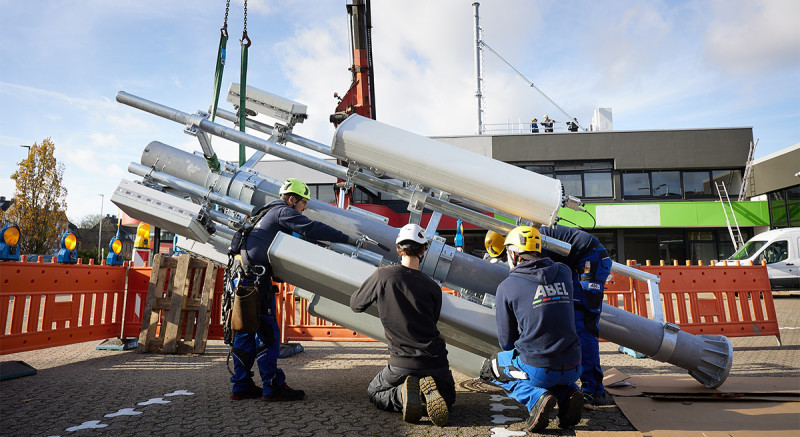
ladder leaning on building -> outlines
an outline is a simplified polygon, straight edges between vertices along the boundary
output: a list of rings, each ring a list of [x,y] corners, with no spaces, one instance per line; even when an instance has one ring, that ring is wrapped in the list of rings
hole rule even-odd
[[[744,243],[740,229],[735,214],[732,204],[729,198],[728,192],[723,181],[714,182],[718,193],[725,217],[730,236],[735,249],[738,250]],[[733,221],[733,226],[730,222]]]

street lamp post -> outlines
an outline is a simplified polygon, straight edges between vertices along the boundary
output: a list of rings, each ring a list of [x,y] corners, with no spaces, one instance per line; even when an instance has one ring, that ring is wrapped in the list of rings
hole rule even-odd
[[[98,194],[101,198],[101,209],[99,226],[98,245],[98,250],[99,260],[101,263],[103,259],[103,255],[101,251],[102,237],[102,232],[103,210],[103,206],[104,194]]]

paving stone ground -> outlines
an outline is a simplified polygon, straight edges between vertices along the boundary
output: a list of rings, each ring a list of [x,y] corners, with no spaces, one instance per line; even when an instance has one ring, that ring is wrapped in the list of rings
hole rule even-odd
[[[455,372],[458,398],[448,425],[442,429],[424,421],[416,425],[404,424],[399,414],[378,411],[369,403],[366,393],[367,384],[386,363],[387,347],[379,342],[303,342],[304,352],[279,361],[292,387],[306,390],[307,396],[303,402],[283,403],[266,403],[259,400],[232,401],[228,397],[230,386],[226,361],[228,349],[221,341],[210,341],[206,353],[198,356],[142,354],[131,351],[108,351],[94,349],[99,341],[0,356],[1,361],[21,360],[37,369],[38,374],[0,382],[0,436],[192,435],[369,436],[409,435],[414,436],[490,436],[494,427],[519,432],[527,414],[516,402],[508,398],[497,401],[504,392]],[[779,346],[775,337],[733,337],[734,359],[731,376],[771,376],[800,377],[800,296],[775,299],[783,346]],[[601,362],[605,368],[615,367],[628,375],[668,374],[684,375],[686,371],[672,365],[618,353],[616,344],[601,342]],[[573,430],[559,430],[554,422],[543,432],[547,435],[575,435],[575,431],[634,431],[633,427],[618,407],[612,404],[593,410],[585,410],[582,422]],[[517,422],[493,423],[496,415],[511,418]],[[99,428],[73,428],[93,424]]]

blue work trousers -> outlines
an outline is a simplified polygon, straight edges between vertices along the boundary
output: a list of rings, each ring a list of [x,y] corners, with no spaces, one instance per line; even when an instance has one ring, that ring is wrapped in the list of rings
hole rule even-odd
[[[547,391],[553,394],[561,405],[565,402],[570,389],[578,387],[576,383],[581,373],[581,365],[567,370],[559,370],[530,366],[522,362],[519,356],[512,350],[497,353],[497,365],[501,368],[511,366],[525,373],[528,379],[513,379],[507,382],[492,380],[491,382],[507,391],[509,396],[524,405],[530,412],[539,398]]]
[[[234,375],[230,379],[233,384],[232,392],[240,392],[249,390],[254,385],[252,367],[255,361],[257,363],[263,386],[262,391],[263,395],[271,395],[274,389],[281,387],[285,382],[285,373],[277,366],[280,344],[280,328],[275,318],[275,297],[272,291],[272,285],[269,278],[262,278],[258,285],[260,306],[259,327],[255,333],[236,333],[233,342]]]
[[[579,261],[576,270],[573,274],[575,320],[577,332],[582,352],[582,365],[583,371],[580,378],[583,391],[599,395],[605,392],[603,385],[603,373],[600,365],[599,348],[599,320],[601,316],[605,282],[609,275],[612,262],[604,248],[598,248]],[[588,261],[590,268],[589,272],[584,272],[584,267]]]

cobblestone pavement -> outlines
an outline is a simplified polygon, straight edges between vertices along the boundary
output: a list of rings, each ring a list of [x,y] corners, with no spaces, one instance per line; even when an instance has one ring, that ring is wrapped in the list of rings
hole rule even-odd
[[[226,361],[228,348],[219,341],[210,341],[206,353],[198,356],[139,354],[132,351],[97,351],[97,341],[3,356],[2,361],[23,360],[38,370],[37,375],[2,381],[0,385],[0,434],[5,436],[186,435],[198,436],[215,435],[344,436],[362,435],[463,436],[489,436],[495,427],[519,432],[527,414],[516,402],[504,396],[501,390],[455,373],[458,395],[448,426],[439,428],[426,421],[413,425],[403,423],[399,414],[378,411],[367,400],[366,387],[374,375],[386,364],[387,347],[380,343],[352,342],[303,342],[304,352],[279,361],[292,387],[307,390],[305,401],[289,403],[266,403],[259,400],[232,401],[228,397],[230,386]],[[752,337],[732,338],[735,352],[731,376],[800,376],[800,297],[775,299],[783,345],[779,347],[775,337]],[[575,435],[576,431],[631,431],[635,429],[614,404],[584,411],[583,421],[573,430],[559,430],[554,422],[544,431],[545,435]],[[637,359],[617,352],[617,345],[601,342],[601,361],[605,368],[615,367],[628,375],[667,374],[684,375],[686,370],[648,359]],[[503,416],[517,422],[492,422]],[[94,424],[97,428],[73,429]]]

